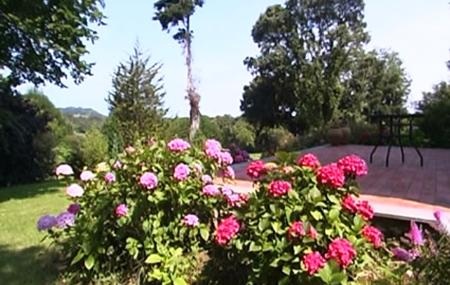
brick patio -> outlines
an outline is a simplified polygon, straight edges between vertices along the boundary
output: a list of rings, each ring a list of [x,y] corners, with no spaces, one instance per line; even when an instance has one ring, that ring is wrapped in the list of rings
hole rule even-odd
[[[450,149],[420,149],[424,159],[424,166],[420,168],[420,160],[414,148],[404,148],[405,156],[405,163],[401,164],[401,157],[400,148],[392,146],[389,167],[385,167],[387,147],[379,147],[374,156],[373,163],[369,165],[369,174],[359,179],[362,190],[362,198],[370,201],[374,207],[377,214],[383,216],[426,221],[433,220],[433,211],[439,209],[450,212]],[[335,161],[341,157],[350,154],[357,154],[368,162],[372,146],[354,145],[347,145],[343,146],[321,146],[302,151],[302,153],[314,153],[323,164]],[[245,174],[246,164],[239,164],[234,166],[237,179],[235,186],[242,190],[251,188],[251,184]]]

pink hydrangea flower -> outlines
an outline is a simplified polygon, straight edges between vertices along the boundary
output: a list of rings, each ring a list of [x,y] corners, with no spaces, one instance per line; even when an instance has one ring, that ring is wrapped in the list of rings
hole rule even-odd
[[[290,192],[292,188],[291,184],[287,181],[281,180],[275,180],[269,183],[269,194],[274,197],[280,197],[285,195],[289,192]]]
[[[195,227],[199,225],[199,220],[198,216],[197,216],[193,214],[187,214],[183,219],[183,224],[190,227]]]
[[[158,180],[156,175],[154,173],[150,172],[145,172],[140,178],[140,184],[145,188],[148,190],[150,190],[156,188],[158,184]]]
[[[189,168],[186,164],[182,163],[180,163],[175,167],[173,176],[174,176],[175,179],[179,181],[182,181],[187,179],[190,173],[190,169]]]
[[[221,143],[216,140],[212,139],[209,139],[205,141],[204,146],[204,151],[207,156],[216,159],[218,159],[222,149]]]
[[[341,204],[344,209],[352,213],[356,213],[358,209],[357,203],[353,197],[352,195],[346,195],[342,201],[342,203]]]
[[[207,196],[216,196],[221,194],[221,193],[217,186],[210,184],[206,185],[202,188],[202,193],[206,195]]]
[[[189,143],[188,142],[184,140],[179,138],[176,138],[167,143],[167,145],[168,149],[173,152],[182,152],[190,148],[191,147]]]
[[[262,177],[263,175],[267,174],[267,169],[265,168],[265,164],[263,161],[259,160],[258,160],[250,163],[249,164],[247,167],[246,172],[249,177],[253,179],[258,179]]]
[[[302,167],[307,167],[312,169],[316,169],[320,167],[320,162],[317,157],[313,154],[311,154],[309,153],[299,157],[297,160],[297,164]]]
[[[305,235],[306,234],[305,231],[303,224],[301,221],[294,221],[290,226],[288,230],[288,238],[290,239],[294,239],[299,238]]]
[[[328,246],[328,250],[325,256],[328,259],[333,259],[343,268],[347,268],[352,262],[352,261],[356,256],[356,251],[348,240],[341,238],[337,238],[332,241]]]
[[[205,185],[207,184],[211,184],[213,181],[211,176],[209,175],[205,175],[207,174],[203,175],[202,175],[201,179],[203,184]]]
[[[110,184],[116,181],[116,177],[114,173],[110,172],[109,172],[105,174],[104,178],[106,182]]]
[[[121,169],[123,165],[122,164],[120,160],[116,160],[113,165],[113,168],[116,169]]]
[[[80,197],[84,194],[84,190],[80,185],[76,184],[72,184],[66,188],[66,194],[71,197]]]
[[[353,154],[344,157],[339,160],[337,164],[339,168],[343,170],[345,175],[355,177],[367,175],[368,171],[368,168],[366,162],[358,156]]]
[[[359,201],[357,204],[357,211],[363,218],[363,219],[367,221],[372,219],[374,215],[374,211],[372,206],[370,205],[368,201],[362,200],[364,201]]]
[[[316,252],[312,252],[305,255],[304,256],[302,260],[303,264],[310,275],[314,275],[316,273],[322,268],[325,266],[326,261],[319,252],[315,251]]]
[[[419,246],[424,244],[424,240],[423,235],[421,230],[415,222],[416,221],[411,221],[410,228],[408,235],[413,245]]]
[[[383,233],[382,235],[381,231],[376,228],[375,227],[366,225],[363,229],[362,231],[362,235],[370,242],[374,245],[375,248],[377,248],[381,247],[383,238]]]
[[[115,212],[116,216],[120,218],[120,217],[124,217],[128,215],[128,209],[127,205],[123,204],[119,204],[115,209]]]
[[[91,180],[95,178],[95,174],[91,171],[83,171],[80,175],[80,179],[83,181],[87,181]]]
[[[227,187],[223,187],[222,189],[222,193],[227,203],[230,207],[240,207],[246,203],[247,203],[248,199],[249,199],[248,195],[234,192],[231,188]]]
[[[223,177],[231,179],[235,179],[235,173],[234,169],[230,166],[227,166],[223,171]]]
[[[67,164],[61,164],[56,168],[55,172],[57,176],[67,176],[72,175],[74,174],[73,170],[71,166]]]
[[[67,211],[68,212],[75,215],[76,214],[80,211],[81,207],[80,204],[76,203],[73,203],[68,206]]]
[[[230,153],[228,152],[220,152],[217,159],[220,164],[225,165],[229,165],[233,163],[233,159]]]
[[[338,167],[336,163],[332,163],[327,165],[326,165],[318,169],[316,176],[318,181],[320,184],[325,185],[332,188],[339,188],[345,185],[345,179],[344,172]]]
[[[230,240],[236,236],[240,229],[240,225],[238,221],[235,216],[231,215],[231,216],[221,220],[218,225],[215,232],[215,242],[218,244],[223,246],[228,244]]]

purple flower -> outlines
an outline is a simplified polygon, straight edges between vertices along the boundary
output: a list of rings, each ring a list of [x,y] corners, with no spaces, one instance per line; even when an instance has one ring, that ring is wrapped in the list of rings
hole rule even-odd
[[[415,259],[416,256],[409,251],[408,251],[405,249],[400,247],[396,247],[391,250],[394,255],[395,258],[402,261],[409,262],[410,262]]]
[[[224,177],[227,178],[231,179],[235,179],[235,173],[234,169],[230,166],[227,166],[223,172]]]
[[[95,174],[91,171],[83,171],[80,175],[80,179],[83,181],[88,181],[93,179],[94,177],[95,179]]]
[[[198,225],[199,224],[199,220],[198,216],[197,216],[193,214],[187,214],[183,219],[183,223],[187,226],[194,227]]]
[[[213,180],[212,179],[210,175],[203,175],[201,178],[202,181],[204,185],[212,183]]]
[[[202,193],[208,196],[214,196],[219,195],[221,194],[220,190],[214,185],[210,184],[209,185],[205,185],[202,190]]]
[[[220,153],[222,148],[220,142],[216,141],[218,140],[211,139],[209,139],[205,141],[204,146],[204,151],[207,156],[215,159],[219,158]]]
[[[421,229],[419,229],[418,225],[413,221],[411,221],[410,230],[408,235],[413,245],[423,245],[424,243],[424,241]]]
[[[116,177],[114,173],[110,172],[109,172],[105,174],[104,178],[107,183],[110,184],[116,181]]]
[[[433,214],[438,224],[442,224],[442,211],[438,210],[433,213]]]
[[[67,212],[71,213],[75,215],[79,212],[81,208],[80,204],[74,203],[72,205],[71,203],[67,209]]]
[[[120,204],[116,207],[115,212],[116,216],[120,218],[121,217],[127,216],[128,212],[128,208],[127,205],[123,204]]]
[[[178,181],[182,181],[187,179],[190,173],[190,169],[189,168],[186,164],[180,163],[175,167],[174,174],[173,173],[174,178],[178,180]]]
[[[80,185],[76,184],[72,184],[66,188],[66,194],[70,196],[71,197],[80,197],[84,194],[84,190]]]
[[[56,226],[61,229],[65,229],[65,228],[73,226],[75,223],[75,215],[71,213],[67,212],[63,212],[56,217]]]
[[[37,229],[40,231],[44,230],[48,230],[55,226],[57,224],[57,220],[55,216],[49,215],[45,215],[41,217],[40,217],[37,223]]]
[[[229,165],[233,163],[233,159],[230,153],[228,152],[220,152],[218,158],[218,162],[223,165]]]
[[[190,144],[186,141],[182,139],[178,138],[171,140],[167,145],[168,149],[173,152],[182,152],[190,148]]]
[[[67,164],[61,164],[56,168],[55,172],[57,176],[63,175],[64,176],[72,175],[74,174],[73,170],[71,166]]]
[[[148,190],[150,190],[156,188],[158,184],[158,180],[156,175],[154,173],[150,172],[145,172],[140,178],[140,184]]]
[[[122,164],[120,160],[116,160],[113,165],[113,168],[116,169],[121,169],[123,165]]]

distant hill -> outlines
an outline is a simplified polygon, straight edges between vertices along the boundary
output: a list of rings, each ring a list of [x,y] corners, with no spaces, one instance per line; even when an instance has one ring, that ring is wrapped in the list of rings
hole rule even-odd
[[[100,113],[90,108],[74,107],[66,107],[64,108],[59,108],[60,111],[67,120],[71,123],[73,127],[76,132],[85,133],[88,129],[93,128],[101,128],[103,124],[107,117]]]

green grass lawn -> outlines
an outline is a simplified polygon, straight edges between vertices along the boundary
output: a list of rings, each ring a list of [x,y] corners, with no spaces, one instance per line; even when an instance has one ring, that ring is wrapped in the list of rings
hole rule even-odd
[[[41,243],[44,234],[37,231],[36,226],[36,221],[41,215],[48,214],[56,214],[65,209],[69,202],[64,196],[62,189],[62,184],[54,181],[4,188],[0,188],[0,284],[11,285],[38,284],[54,284],[57,277],[56,255],[49,248],[48,243]]]

